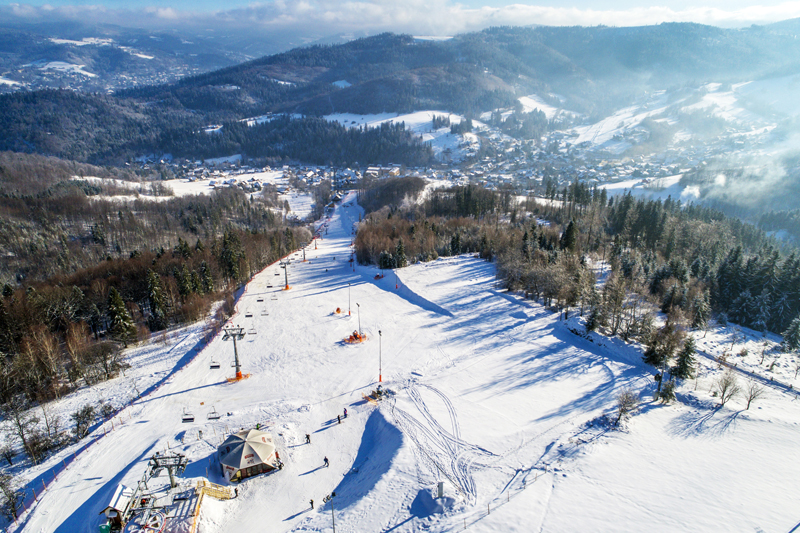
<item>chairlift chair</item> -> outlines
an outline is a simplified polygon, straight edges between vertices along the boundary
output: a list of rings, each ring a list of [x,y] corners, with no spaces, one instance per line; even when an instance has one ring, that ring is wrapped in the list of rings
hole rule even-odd
[[[255,326],[254,326],[249,329],[248,328],[247,334],[251,335],[255,335],[257,334],[257,330],[256,330]]]
[[[183,409],[182,422],[185,423],[194,422],[194,415],[191,413],[186,411],[186,408]]]
[[[213,405],[212,407],[212,411],[207,414],[207,419],[210,420],[216,420],[220,418],[222,414],[218,413]]]
[[[220,367],[220,363],[212,358],[210,365],[210,369],[219,369]]]

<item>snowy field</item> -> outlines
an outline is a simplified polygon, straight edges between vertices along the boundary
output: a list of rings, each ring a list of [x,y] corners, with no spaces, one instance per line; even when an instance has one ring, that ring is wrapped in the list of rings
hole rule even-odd
[[[176,197],[199,195],[209,195],[220,187],[228,186],[223,183],[232,179],[235,183],[244,182],[254,179],[264,184],[283,185],[288,186],[288,180],[284,176],[282,171],[269,171],[235,175],[223,175],[210,178],[191,181],[187,179],[179,179],[156,182],[145,182],[139,183],[115,179],[110,179],[95,177],[76,177],[72,179],[94,182],[101,182],[114,185],[122,191],[130,191],[130,194],[119,194],[112,196],[104,196],[101,198],[124,202],[130,202],[135,200],[156,201],[166,201]],[[312,213],[313,199],[311,194],[292,192],[278,196],[281,205],[285,201],[289,202],[290,212],[283,214],[296,216],[302,220]],[[172,190],[173,196],[156,196],[151,193],[151,187],[153,183],[163,186]]]
[[[674,200],[678,200],[687,201],[696,200],[696,196],[690,193],[690,187],[685,188],[680,185],[681,175],[658,178],[639,178],[610,183],[606,183],[598,184],[598,187],[607,191],[609,195],[620,195],[629,192],[635,197],[663,201],[670,197]]]
[[[467,255],[408,267],[375,280],[378,270],[348,263],[353,232],[361,211],[351,193],[324,223],[319,241],[291,257],[288,292],[283,290],[284,272],[274,264],[253,278],[239,299],[235,317],[229,322],[249,332],[238,346],[247,380],[228,384],[234,347],[217,336],[201,350],[177,355],[157,368],[172,368],[167,376],[153,376],[158,386],[135,401],[94,434],[108,432],[73,460],[14,531],[96,532],[101,512],[119,482],[133,487],[151,454],[168,449],[186,454],[190,463],[183,478],[222,482],[214,448],[228,432],[260,423],[272,433],[285,468],[276,472],[239,483],[237,500],[203,499],[197,531],[202,533],[284,531],[331,532],[331,507],[321,499],[333,491],[337,532],[479,531],[789,531],[797,525],[800,466],[796,442],[800,403],[792,391],[772,387],[746,411],[739,398],[718,409],[709,391],[720,370],[713,360],[700,356],[701,376],[678,387],[678,402],[665,406],[651,402],[653,369],[642,364],[640,347],[597,335],[577,336],[575,317],[566,323],[543,307],[497,288],[492,264]],[[642,394],[642,406],[620,431],[608,425],[617,393],[627,386]],[[712,356],[728,349],[732,327],[709,331],[701,347]],[[393,395],[376,406],[362,398],[378,385],[379,371]],[[368,338],[363,344],[345,344],[342,339],[360,328]],[[775,375],[789,381],[793,370],[786,358]],[[755,345],[743,361],[762,368]],[[740,333],[735,353],[747,342],[761,342]],[[162,348],[166,351],[193,345],[188,339]],[[195,413],[194,423],[181,423],[183,409]],[[434,499],[437,481],[444,481],[444,499]],[[212,408],[224,414],[218,421],[205,419]],[[126,392],[131,385],[121,377],[114,382]],[[350,415],[339,424],[336,417],[346,408]],[[208,367],[212,359],[223,363],[218,371]]]
[[[445,153],[450,161],[459,161],[479,150],[479,140],[474,134],[468,133],[464,135],[452,134],[449,127],[433,129],[432,121],[434,116],[450,118],[451,124],[459,124],[464,117],[445,111],[418,111],[410,114],[385,113],[368,115],[359,115],[348,113],[331,114],[324,117],[327,121],[338,122],[345,126],[352,127],[368,126],[373,129],[383,123],[404,123],[406,128],[419,136],[423,142],[430,144],[436,157],[442,158]],[[475,127],[482,127],[481,123],[474,122]]]

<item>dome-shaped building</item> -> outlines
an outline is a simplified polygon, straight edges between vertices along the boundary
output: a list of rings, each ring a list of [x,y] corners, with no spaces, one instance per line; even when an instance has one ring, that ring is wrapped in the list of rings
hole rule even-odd
[[[256,429],[250,429],[241,431],[228,437],[218,448],[218,454],[223,476],[229,481],[240,481],[246,478],[276,469],[282,466],[279,460],[274,443],[270,434]]]

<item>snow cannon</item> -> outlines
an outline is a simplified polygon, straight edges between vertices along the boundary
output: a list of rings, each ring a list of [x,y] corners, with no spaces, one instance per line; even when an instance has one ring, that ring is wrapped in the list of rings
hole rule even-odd
[[[344,342],[350,344],[359,343],[363,342],[368,338],[362,333],[357,332],[359,331],[354,331],[350,336],[344,339]]]

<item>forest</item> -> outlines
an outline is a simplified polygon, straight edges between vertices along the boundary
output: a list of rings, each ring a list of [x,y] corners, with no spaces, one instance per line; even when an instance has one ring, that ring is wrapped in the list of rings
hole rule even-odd
[[[713,319],[722,324],[729,321],[761,331],[783,334],[785,350],[800,349],[800,257],[793,249],[786,255],[760,230],[709,208],[681,204],[680,200],[646,201],[629,195],[608,198],[605,192],[578,182],[554,194],[555,203],[531,199],[519,204],[502,192],[466,187],[436,190],[415,204],[397,200],[415,192],[386,194],[397,187],[383,183],[361,192],[371,208],[360,227],[355,241],[357,261],[385,268],[400,268],[413,263],[469,252],[497,264],[497,276],[503,285],[566,315],[577,312],[586,317],[586,328],[646,345],[645,361],[682,379],[688,370],[677,363],[689,328],[705,329]],[[603,273],[606,282],[598,287],[596,278]]]
[[[126,368],[121,349],[130,344],[208,316],[214,304],[220,302],[207,334],[211,336],[233,310],[233,292],[256,272],[310,240],[311,233],[304,225],[286,224],[274,189],[252,198],[237,189],[224,189],[210,196],[168,198],[159,202],[139,200],[121,203],[101,198],[114,183],[82,180],[80,174],[141,180],[127,171],[95,167],[38,156],[0,152],[0,243],[7,252],[0,265],[2,292],[0,298],[0,404],[9,418],[21,417],[25,406],[57,398],[76,388],[111,378]],[[64,442],[49,432],[27,435],[24,447],[31,460],[38,461],[48,449]],[[160,181],[144,182],[142,186],[155,187]]]

